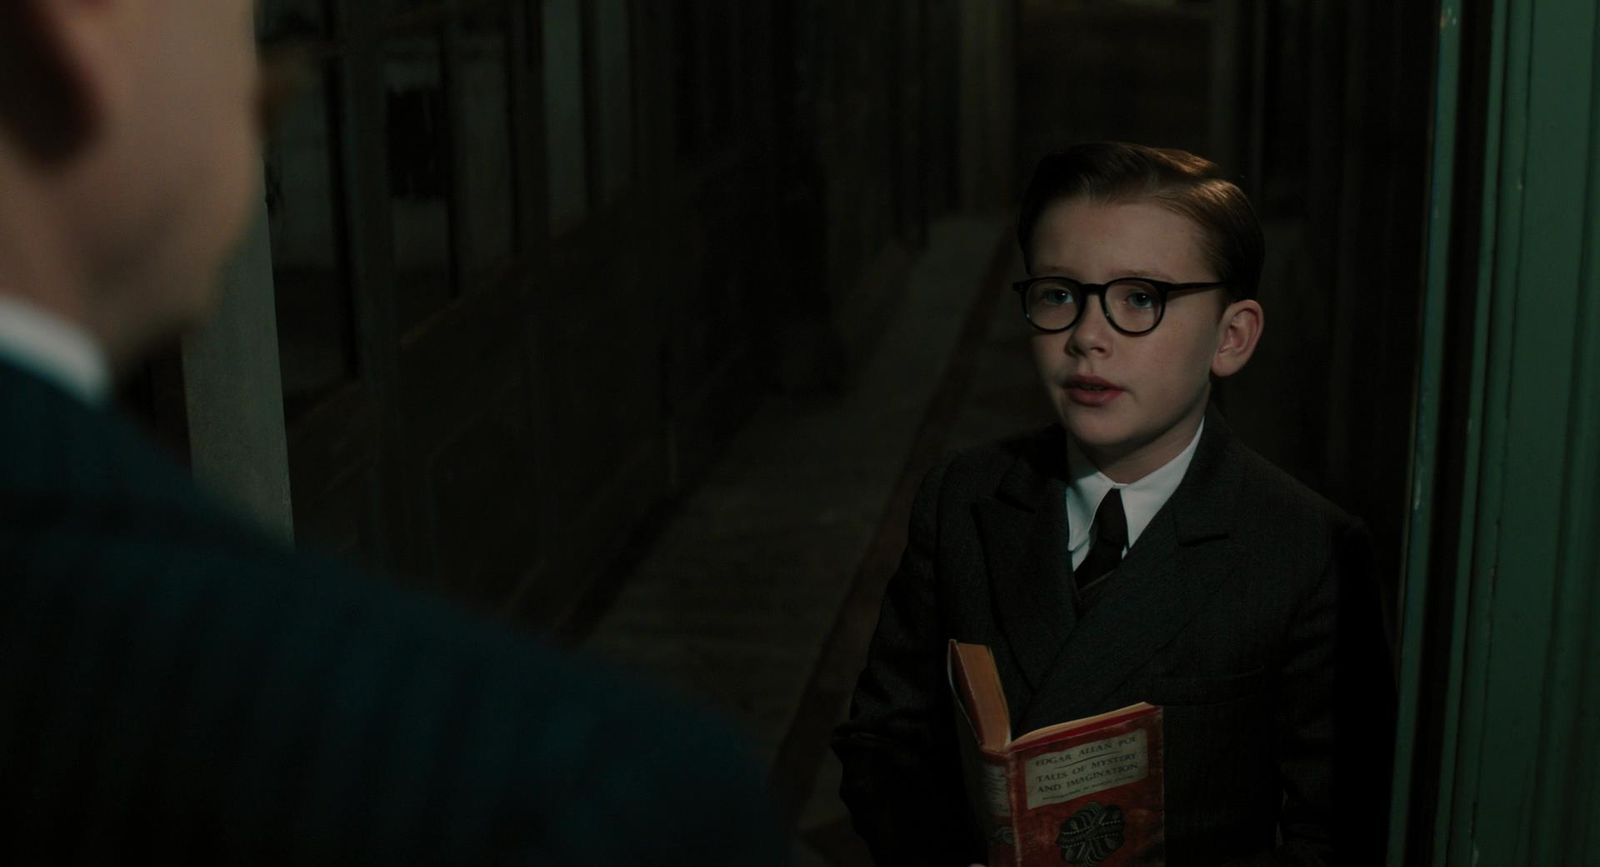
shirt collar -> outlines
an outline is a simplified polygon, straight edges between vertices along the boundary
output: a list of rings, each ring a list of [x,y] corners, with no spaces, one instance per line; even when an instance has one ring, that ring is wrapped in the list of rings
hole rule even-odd
[[[110,387],[109,367],[103,351],[83,329],[28,302],[0,294],[0,356],[53,383],[89,404],[101,404],[105,399]]]
[[[1092,521],[1101,501],[1110,490],[1119,488],[1127,523],[1128,537],[1127,545],[1131,547],[1180,484],[1194,456],[1205,422],[1204,417],[1189,445],[1169,462],[1138,480],[1127,484],[1116,483],[1095,468],[1081,452],[1069,435],[1067,439],[1069,470],[1072,478],[1066,489],[1065,497],[1069,532],[1069,551],[1076,552],[1089,543]]]

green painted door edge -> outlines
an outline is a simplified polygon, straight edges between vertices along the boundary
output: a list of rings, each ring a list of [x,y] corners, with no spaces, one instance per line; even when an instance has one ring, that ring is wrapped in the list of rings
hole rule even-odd
[[[1453,298],[1473,304],[1473,332],[1466,346],[1424,347],[1414,475],[1425,482],[1439,455],[1426,449],[1426,432],[1465,438],[1460,524],[1440,531],[1441,540],[1454,528],[1457,552],[1456,574],[1433,577],[1454,583],[1443,727],[1437,732],[1416,732],[1417,634],[1405,634],[1407,723],[1399,742],[1412,746],[1423,736],[1439,738],[1441,761],[1432,864],[1582,864],[1596,836],[1596,724],[1600,709],[1600,591],[1595,587],[1600,554],[1600,314],[1600,90],[1600,16],[1591,0],[1494,0],[1484,105],[1457,105],[1457,112],[1485,110],[1481,239],[1475,280],[1458,277]],[[1445,433],[1426,411],[1432,366],[1463,353],[1471,360],[1464,427]],[[1425,537],[1415,537],[1407,559],[1405,624],[1419,623],[1428,568]],[[1414,501],[1410,532],[1427,527],[1428,499]],[[1429,292],[1438,270],[1430,257]],[[1403,856],[1392,844],[1391,863]]]
[[[1458,532],[1455,606],[1451,617],[1450,658],[1442,739],[1439,798],[1435,813],[1433,863],[1439,867],[1478,861],[1469,854],[1473,845],[1471,815],[1476,803],[1485,701],[1482,678],[1493,637],[1490,605],[1492,571],[1473,568],[1476,563],[1495,563],[1498,534],[1492,520],[1500,508],[1501,479],[1494,471],[1494,463],[1503,450],[1508,361],[1503,358],[1490,359],[1492,321],[1509,314],[1510,292],[1495,292],[1496,286],[1514,280],[1515,275],[1496,272],[1516,264],[1517,224],[1505,216],[1521,212],[1520,183],[1504,174],[1506,165],[1518,165],[1526,120],[1520,120],[1516,87],[1508,95],[1507,76],[1516,74],[1511,28],[1514,0],[1494,0],[1492,17],[1484,150],[1484,180],[1477,276],[1472,285],[1475,310],[1466,433],[1468,441],[1463,467],[1462,504]],[[1486,532],[1480,532],[1480,512],[1491,518]]]
[[[1490,382],[1507,367],[1503,358],[1489,365],[1490,322],[1505,309],[1495,307],[1495,267],[1516,261],[1513,238],[1502,237],[1503,210],[1519,211],[1519,183],[1505,184],[1501,166],[1515,160],[1502,152],[1517,149],[1522,125],[1514,121],[1515,105],[1507,107],[1508,0],[1496,0],[1493,7],[1484,150],[1484,182],[1477,278],[1473,283],[1474,324],[1466,433],[1468,443],[1463,464],[1462,505],[1458,530],[1455,606],[1451,616],[1450,658],[1442,739],[1439,796],[1435,811],[1433,863],[1442,867],[1459,861],[1472,847],[1471,813],[1475,800],[1484,701],[1481,686],[1469,679],[1469,674],[1482,672],[1492,636],[1484,571],[1473,569],[1476,562],[1494,563],[1497,533],[1478,534],[1480,508],[1492,515],[1498,512],[1499,479],[1491,472],[1485,473],[1485,457],[1502,453],[1505,378]],[[1510,293],[1501,293],[1502,303]]]
[[[1541,134],[1532,138],[1529,159],[1529,239],[1524,270],[1540,269],[1532,285],[1564,287],[1553,299],[1564,314],[1540,346],[1559,346],[1564,351],[1536,361],[1535,368],[1552,372],[1552,402],[1562,406],[1562,428],[1552,444],[1564,444],[1547,511],[1554,521],[1548,561],[1551,581],[1547,639],[1541,648],[1543,666],[1538,709],[1538,745],[1531,764],[1542,771],[1528,787],[1531,821],[1525,831],[1528,864],[1594,863],[1595,851],[1587,846],[1600,805],[1594,798],[1600,693],[1600,665],[1594,633],[1600,626],[1600,591],[1596,588],[1600,558],[1600,330],[1600,170],[1600,13],[1591,0],[1585,4],[1560,6],[1534,19],[1533,54],[1547,61],[1533,65],[1530,86],[1530,125]]]
[[[1540,839],[1557,840],[1561,852],[1600,852],[1600,716],[1600,585],[1600,459],[1600,170],[1591,170],[1586,198],[1589,205],[1584,261],[1581,268],[1582,287],[1578,324],[1584,337],[1577,353],[1571,388],[1574,405],[1566,464],[1570,481],[1564,506],[1570,530],[1561,543],[1560,555],[1567,586],[1583,590],[1584,598],[1567,598],[1558,610],[1557,647],[1577,671],[1561,665],[1552,673],[1558,684],[1568,682],[1578,694],[1577,706],[1571,709],[1572,725],[1564,732],[1574,742],[1568,759],[1569,779],[1546,774],[1540,797],[1543,804],[1568,804],[1563,828],[1539,828]],[[1593,43],[1595,54],[1591,76],[1591,164],[1600,165],[1600,24],[1598,20]],[[1546,746],[1539,759],[1545,763],[1557,760],[1561,751]],[[1547,709],[1546,716],[1558,716]]]
[[[1399,643],[1399,709],[1395,746],[1395,775],[1392,789],[1387,863],[1402,866],[1406,853],[1414,755],[1420,709],[1424,625],[1426,613],[1433,503],[1444,367],[1444,342],[1454,190],[1456,138],[1461,56],[1461,0],[1441,0],[1435,71],[1424,290],[1421,308],[1421,336],[1413,418],[1408,518],[1403,541]]]
[[[1460,510],[1458,518],[1454,606],[1450,614],[1449,657],[1441,731],[1424,733],[1439,739],[1440,763],[1432,835],[1432,865],[1448,866],[1461,738],[1461,718],[1470,594],[1463,589],[1471,576],[1482,451],[1484,388],[1486,377],[1490,291],[1489,272],[1493,265],[1498,192],[1494,171],[1499,162],[1501,124],[1497,122],[1503,91],[1505,0],[1495,0],[1492,9],[1492,41],[1486,106],[1468,105],[1466,111],[1484,110],[1488,118],[1483,146],[1485,179],[1479,216],[1483,240],[1471,292],[1449,292],[1452,202],[1431,214],[1422,369],[1425,383],[1433,385],[1432,402],[1420,401],[1414,474],[1433,481],[1439,435],[1464,437]],[[1429,595],[1432,486],[1414,489],[1405,582],[1402,683],[1401,756],[1408,759],[1422,733],[1416,731],[1422,660],[1422,627]],[[1440,430],[1438,399],[1445,360],[1443,338],[1445,305],[1452,302],[1473,304],[1470,372],[1465,429],[1447,433]],[[1436,111],[1436,141],[1450,140],[1452,156],[1459,112],[1462,0],[1444,0],[1446,12],[1441,15],[1440,71],[1441,106],[1449,105],[1449,115]],[[1404,835],[1412,781],[1397,777],[1389,862],[1396,867],[1405,863]],[[1435,184],[1449,188],[1454,177],[1436,176]]]

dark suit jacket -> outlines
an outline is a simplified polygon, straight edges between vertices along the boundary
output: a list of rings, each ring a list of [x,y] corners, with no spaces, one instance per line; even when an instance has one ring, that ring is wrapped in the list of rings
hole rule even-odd
[[[0,860],[9,863],[535,864],[776,863],[782,853],[757,766],[738,750],[728,728],[512,633],[454,612],[441,601],[400,591],[281,549],[195,489],[186,475],[111,414],[88,407],[26,373],[0,362],[0,800]]]
[[[1166,825],[1169,864],[1380,864],[1388,796],[1394,690],[1369,541],[1362,526],[1239,444],[1213,412],[1181,485],[1132,547],[1099,602],[1085,613],[1075,610],[1066,542],[1064,436],[1060,428],[959,454],[929,474],[913,508],[908,548],[888,591],[848,722],[837,731],[834,746],[844,765],[843,797],[880,864],[966,864],[984,857],[964,800],[944,661],[947,638],[988,644],[994,652],[1017,733],[1147,700],[1165,707]]]

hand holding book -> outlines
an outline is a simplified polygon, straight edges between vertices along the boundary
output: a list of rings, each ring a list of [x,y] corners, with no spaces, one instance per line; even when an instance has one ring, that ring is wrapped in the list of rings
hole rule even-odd
[[[1164,864],[1162,709],[1143,702],[1103,714],[1044,727],[1013,738],[1004,692],[988,646],[949,642],[949,673],[961,730],[969,796],[987,839],[992,867],[1069,864],[1087,867],[1120,867]]]

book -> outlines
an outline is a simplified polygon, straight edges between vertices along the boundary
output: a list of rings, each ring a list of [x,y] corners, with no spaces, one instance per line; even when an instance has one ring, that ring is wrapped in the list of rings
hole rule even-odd
[[[1121,867],[1165,863],[1162,708],[1142,702],[1086,718],[1051,725],[1013,737],[1009,711],[990,647],[949,641],[949,672],[967,777],[967,791],[989,847],[988,867],[1061,867]]]

